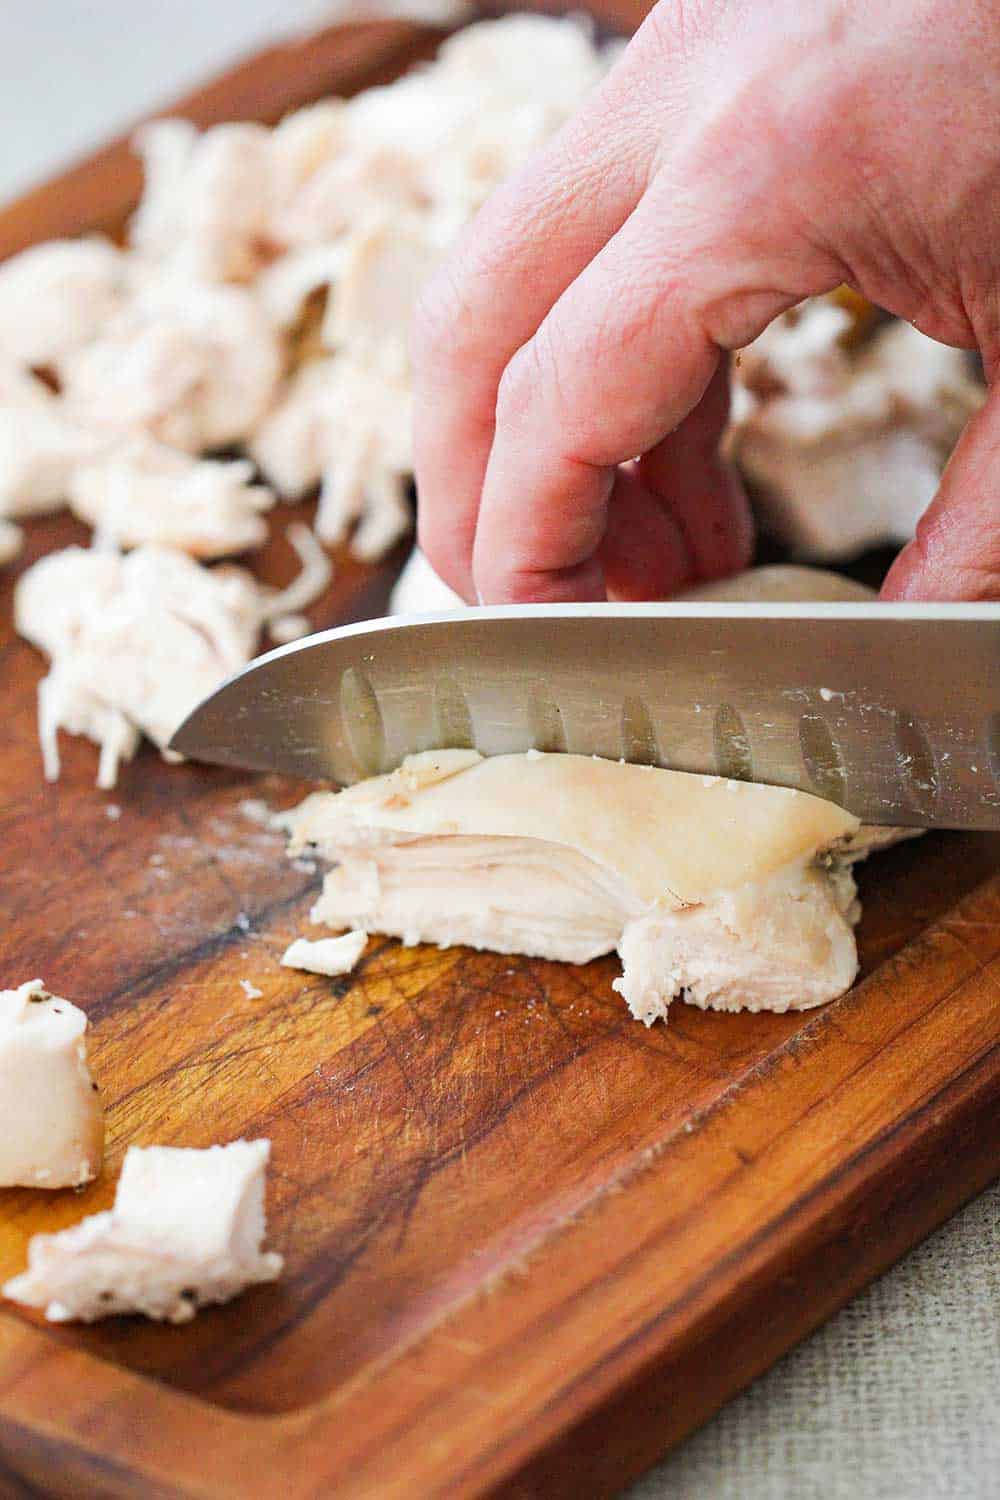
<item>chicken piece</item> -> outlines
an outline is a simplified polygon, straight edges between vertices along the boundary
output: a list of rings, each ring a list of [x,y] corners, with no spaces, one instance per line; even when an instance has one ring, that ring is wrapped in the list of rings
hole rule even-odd
[[[68,500],[73,513],[96,530],[103,543],[130,548],[147,543],[175,547],[201,559],[229,556],[261,545],[268,535],[262,513],[274,505],[274,494],[268,487],[253,483],[254,465],[246,460],[227,461],[197,460],[142,433],[116,445],[96,459],[76,468],[69,479]]]
[[[852,326],[849,312],[825,299],[816,299],[780,317],[742,355],[734,376],[734,401],[728,443],[741,468],[762,487],[760,501],[768,527],[799,556],[823,561],[847,557],[879,542],[906,542],[936,491],[943,465],[966,420],[984,400],[984,387],[970,376],[966,354],[930,340],[906,323],[895,321],[877,330],[868,341],[852,345],[846,337]]]
[[[291,640],[308,631],[308,622],[302,614],[327,588],[333,576],[333,565],[314,533],[301,522],[288,526],[286,536],[296,551],[301,567],[299,574],[284,588],[274,589],[258,584],[260,618],[276,642]]]
[[[64,402],[30,372],[6,361],[0,354],[0,517],[27,517],[58,509],[65,503],[69,479],[77,464],[97,455],[106,441],[85,429],[67,413]]]
[[[135,145],[143,161],[145,180],[143,196],[130,228],[131,244],[144,256],[169,264],[179,275],[197,281],[249,281],[266,259],[268,227],[272,209],[270,190],[272,133],[260,124],[227,122],[201,133],[186,121],[173,119],[148,123],[136,134]]]
[[[275,397],[283,368],[283,352],[279,336],[249,290],[238,286],[200,285],[166,275],[149,279],[109,323],[99,338],[64,361],[61,367],[66,412],[89,430],[119,436],[144,430],[163,443],[191,452],[222,448],[246,438],[258,425]]]
[[[23,548],[24,538],[22,530],[8,521],[0,520],[0,566],[4,566],[12,561],[19,555]]]
[[[339,976],[349,973],[356,967],[367,944],[368,936],[367,932],[355,930],[341,936],[314,941],[299,938],[287,948],[281,959],[282,966],[328,976]]]
[[[44,557],[20,578],[15,594],[15,623],[18,631],[52,658],[52,668],[39,687],[39,732],[46,778],[59,778],[58,728],[92,738],[102,749],[97,785],[107,789],[115,784],[119,761],[132,758],[143,732],[162,748],[195,703],[253,657],[260,629],[261,601],[253,577],[239,569],[208,571],[180,552],[146,545],[125,557],[73,547]]]
[[[273,131],[254,123],[224,123],[201,132],[188,121],[177,119],[156,120],[137,131],[134,145],[143,162],[145,180],[142,199],[130,226],[131,244],[145,257],[193,281],[249,282],[285,244],[282,227],[289,205],[313,175],[336,153],[342,139],[344,103],[333,99],[294,113]]]
[[[817,1005],[849,989],[858,967],[852,925],[859,914],[847,860],[836,853],[858,829],[857,819],[837,806],[802,792],[572,755],[506,755],[485,760],[474,751],[452,750],[410,756],[399,770],[336,793],[317,793],[276,821],[289,833],[292,856],[308,851],[335,862],[311,917],[320,924],[386,932],[409,942],[432,941],[581,963],[618,948],[625,968],[618,986],[635,1016],[650,1025],[679,994],[704,1007],[784,1010]]]
[[[370,116],[369,94],[390,95],[399,83],[384,90],[368,91],[350,103],[350,128],[339,151],[296,190],[273,216],[271,234],[294,252],[346,242],[354,228],[383,217],[393,219],[427,211],[428,204],[421,180],[421,167],[411,142],[380,142],[378,131],[359,118],[359,111]]]
[[[39,733],[46,779],[59,777],[58,729],[89,737],[102,748],[96,784],[106,790],[115,785],[119,763],[135,755],[142,732],[163,750],[177,727],[200,700],[254,656],[262,627],[301,610],[321,592],[330,578],[330,564],[312,533],[302,525],[288,530],[303,565],[300,575],[285,589],[266,588],[240,567],[204,568],[180,551],[148,544],[127,555],[72,547],[44,557],[20,577],[15,592],[15,625],[19,633],[52,658],[51,671],[39,686]]]
[[[432,271],[439,254],[415,216],[374,219],[365,231],[352,236],[333,298],[328,303],[322,331],[323,341],[329,349],[348,349],[358,358],[372,349],[377,357],[390,348],[398,363],[405,363],[410,321],[419,292]]]
[[[273,262],[258,278],[255,284],[255,292],[266,314],[275,327],[285,331],[293,329],[302,317],[310,298],[342,278],[348,259],[348,250],[345,244],[317,244],[294,250]]]
[[[174,1323],[189,1322],[201,1306],[229,1301],[249,1286],[276,1280],[284,1267],[281,1255],[260,1250],[265,1233],[265,1176],[271,1143],[264,1138],[201,1150],[167,1147],[128,1148],[113,1207],[57,1234],[34,1236],[28,1247],[28,1270],[4,1285],[3,1295],[26,1306],[43,1309],[51,1322],[94,1321],[107,1316],[140,1313],[152,1319]]]
[[[52,1189],[80,1186],[98,1176],[103,1158],[104,1124],[99,1092],[88,1069],[84,1036],[88,1024],[85,1013],[67,1001],[49,993],[37,978],[11,990],[0,991],[0,1187],[22,1186]]]
[[[404,361],[385,350],[381,357],[356,358],[345,353],[304,366],[293,378],[282,400],[262,425],[251,444],[252,456],[277,490],[287,498],[296,498],[322,481],[322,492],[316,522],[317,535],[329,545],[341,542],[357,522],[350,548],[357,557],[370,558],[384,554],[411,526],[412,517],[407,497],[412,463],[411,430],[412,401]]]
[[[0,356],[29,367],[56,366],[64,357],[93,339],[121,305],[126,286],[127,256],[108,241],[97,236],[74,240],[54,240],[34,246],[0,264]]]

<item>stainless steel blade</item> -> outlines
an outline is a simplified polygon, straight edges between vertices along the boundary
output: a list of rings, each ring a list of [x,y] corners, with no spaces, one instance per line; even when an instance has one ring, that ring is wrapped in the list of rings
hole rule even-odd
[[[474,746],[486,754],[539,749],[566,750],[797,787],[837,800],[866,821],[885,824],[1000,829],[1000,605],[895,605],[866,604],[525,606],[369,621],[315,635],[260,657],[197,708],[175,735],[171,746],[188,757],[345,783],[394,767],[409,752],[447,746]]]

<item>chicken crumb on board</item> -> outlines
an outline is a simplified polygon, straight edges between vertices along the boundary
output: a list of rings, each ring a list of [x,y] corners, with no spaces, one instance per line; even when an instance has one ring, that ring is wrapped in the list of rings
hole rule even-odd
[[[353,930],[340,936],[317,940],[297,939],[287,948],[281,959],[282,966],[333,977],[350,973],[358,964],[368,941],[368,933],[362,930]]]

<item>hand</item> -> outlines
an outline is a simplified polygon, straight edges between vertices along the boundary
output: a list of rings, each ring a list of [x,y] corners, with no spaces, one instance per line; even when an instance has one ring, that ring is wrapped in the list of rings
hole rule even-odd
[[[651,598],[746,565],[752,546],[751,518],[742,488],[717,455],[727,411],[727,351],[747,345],[781,310],[844,281],[941,342],[980,350],[991,381],[1000,360],[1000,168],[995,137],[1000,107],[1000,5],[981,0],[660,0],[600,88],[554,140],[491,198],[426,291],[415,324],[417,470],[421,542],[436,570],[466,598],[494,602]],[[889,598],[1000,598],[1000,396],[995,388],[959,443],[935,500],[886,580]]]

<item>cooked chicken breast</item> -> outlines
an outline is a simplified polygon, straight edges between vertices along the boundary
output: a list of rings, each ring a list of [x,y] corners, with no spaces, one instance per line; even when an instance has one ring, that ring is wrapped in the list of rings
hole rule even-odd
[[[321,925],[391,933],[408,942],[454,943],[581,963],[617,948],[625,968],[618,986],[635,1016],[650,1025],[678,995],[702,1006],[781,1010],[815,1005],[842,993],[853,981],[858,961],[851,927],[858,915],[847,841],[858,832],[858,820],[834,805],[801,792],[570,755],[525,754],[482,759],[476,751],[452,750],[411,756],[398,771],[336,793],[316,793],[277,821],[290,835],[290,854],[315,853],[334,863],[312,915]]]

